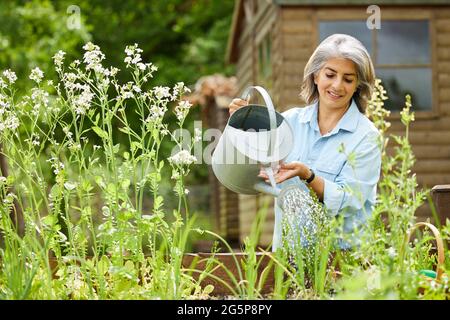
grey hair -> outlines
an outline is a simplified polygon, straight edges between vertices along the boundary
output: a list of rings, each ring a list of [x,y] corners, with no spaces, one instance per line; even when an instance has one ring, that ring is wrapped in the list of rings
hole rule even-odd
[[[364,46],[360,41],[353,37],[345,34],[333,34],[322,41],[313,53],[305,67],[300,96],[309,104],[315,103],[319,97],[319,93],[316,85],[314,81],[314,76],[317,75],[327,61],[332,58],[344,58],[350,60],[355,63],[357,71],[357,77],[358,85],[353,97],[357,105],[360,112],[364,113],[367,106],[367,102],[371,98],[375,80],[375,73],[372,61],[369,54]]]

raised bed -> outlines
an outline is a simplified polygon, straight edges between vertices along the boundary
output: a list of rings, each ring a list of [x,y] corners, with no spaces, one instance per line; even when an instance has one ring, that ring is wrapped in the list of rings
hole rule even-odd
[[[431,193],[432,198],[438,215],[440,220],[441,225],[446,225],[446,219],[450,219],[450,185],[437,185],[432,188]]]
[[[213,256],[224,266],[219,266],[211,273],[215,276],[221,279],[234,289],[236,290],[236,284],[234,283],[232,277],[238,281],[245,280],[245,274],[244,263],[247,255],[243,253],[238,252],[236,253],[217,253]],[[269,294],[273,292],[274,282],[273,264],[269,266],[271,260],[270,253],[256,253],[256,260],[259,264],[256,285],[258,285],[262,273],[269,265],[267,272],[267,276],[261,287],[260,294],[265,295]],[[183,267],[188,268],[192,267],[200,272],[206,269],[206,260],[213,255],[211,253],[190,253],[183,256]],[[214,286],[214,290],[211,295],[218,296],[225,296],[233,294],[227,287],[227,286],[211,277],[206,277],[202,282],[202,286],[206,286],[210,284]],[[241,269],[243,279],[240,278],[239,272],[236,259]],[[194,272],[192,274],[197,280],[200,273]],[[216,262],[213,266],[217,266]]]

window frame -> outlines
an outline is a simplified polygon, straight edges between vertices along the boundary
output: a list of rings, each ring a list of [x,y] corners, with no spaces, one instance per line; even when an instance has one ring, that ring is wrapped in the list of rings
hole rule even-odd
[[[431,10],[423,8],[412,7],[392,8],[380,7],[381,19],[381,28],[384,21],[394,20],[399,21],[403,20],[407,21],[420,20],[427,20],[429,25],[430,53],[430,61],[429,65],[419,64],[413,64],[417,67],[423,66],[431,68],[431,94],[432,98],[431,105],[429,110],[414,110],[416,119],[429,119],[438,118],[440,114],[439,106],[438,83],[436,39],[435,17]],[[319,25],[321,21],[357,20],[358,21],[366,21],[370,14],[366,13],[366,7],[356,8],[335,8],[323,8],[317,9],[314,22],[316,31],[314,36],[316,48],[320,42]],[[371,42],[373,49],[372,58],[376,60],[377,48],[375,32],[371,32]],[[400,111],[392,111],[388,118],[393,120],[400,119]],[[380,65],[383,67],[391,67],[395,68],[395,65]]]

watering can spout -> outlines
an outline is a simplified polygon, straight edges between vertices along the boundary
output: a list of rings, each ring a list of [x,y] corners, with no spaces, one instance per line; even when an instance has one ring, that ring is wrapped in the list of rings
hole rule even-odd
[[[281,189],[277,187],[275,187],[275,188],[268,184],[262,181],[255,183],[254,188],[256,190],[262,193],[268,194],[274,196],[274,197],[278,197],[280,195]]]

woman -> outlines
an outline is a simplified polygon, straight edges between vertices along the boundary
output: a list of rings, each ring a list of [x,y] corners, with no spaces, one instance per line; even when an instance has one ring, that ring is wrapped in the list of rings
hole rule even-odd
[[[369,54],[360,41],[348,35],[334,34],[326,39],[317,47],[305,67],[301,95],[309,106],[302,108],[292,108],[282,114],[293,128],[295,139],[295,146],[275,176],[276,182],[281,184],[296,183],[307,183],[323,203],[329,216],[343,216],[343,232],[355,234],[359,226],[364,225],[372,210],[376,197],[376,186],[380,176],[381,152],[378,142],[379,133],[373,124],[364,114],[367,103],[371,96],[375,79],[374,68]],[[282,225],[282,210],[275,204],[275,227],[272,247],[274,251],[281,245]],[[249,102],[241,99],[234,99],[229,106],[230,114]],[[340,241],[341,248],[347,248],[357,244],[358,238],[354,237],[355,242]],[[266,173],[261,171],[260,176],[268,180]]]

